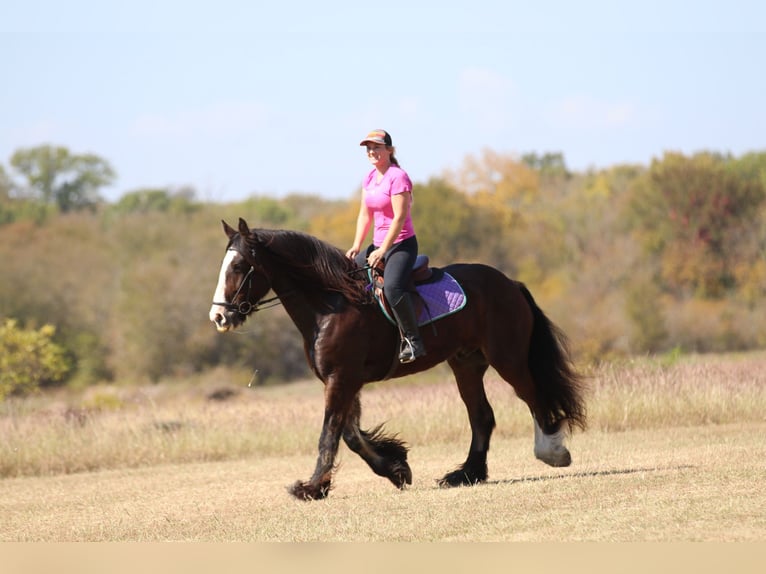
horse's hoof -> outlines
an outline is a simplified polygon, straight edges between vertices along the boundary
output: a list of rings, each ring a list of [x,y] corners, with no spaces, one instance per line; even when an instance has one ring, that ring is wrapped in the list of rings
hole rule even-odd
[[[309,482],[296,481],[288,490],[295,498],[304,501],[320,500],[327,497],[331,488],[329,484],[327,485],[317,487]]]
[[[448,488],[462,486],[472,486],[486,481],[487,476],[485,471],[483,474],[475,473],[461,468],[447,474],[441,479],[436,482],[442,488]]]
[[[562,447],[546,451],[541,451],[535,450],[535,457],[552,467],[566,467],[570,465],[572,461],[571,455],[567,448],[562,446]]]
[[[565,434],[564,430],[560,427],[558,431],[549,434],[545,434],[534,418],[534,455],[538,459],[553,467],[565,467],[570,465],[572,460],[570,452],[564,444]]]
[[[412,485],[412,473],[409,465],[405,462],[393,469],[391,474],[389,477],[390,481],[400,490],[404,490],[407,485]]]

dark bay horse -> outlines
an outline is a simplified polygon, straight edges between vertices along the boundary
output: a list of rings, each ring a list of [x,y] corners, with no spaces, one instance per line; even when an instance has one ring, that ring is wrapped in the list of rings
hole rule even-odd
[[[412,481],[405,443],[382,432],[382,425],[372,430],[360,429],[360,390],[365,383],[417,373],[447,360],[454,374],[461,397],[467,408],[472,438],[466,461],[438,481],[441,486],[471,485],[487,480],[487,454],[496,419],[485,393],[483,376],[491,365],[529,407],[534,421],[534,456],[552,466],[568,466],[572,460],[563,438],[575,427],[584,428],[586,420],[581,381],[572,364],[563,335],[537,305],[526,287],[490,266],[479,264],[455,264],[442,268],[461,284],[467,298],[463,310],[436,321],[438,329],[421,329],[428,354],[407,365],[398,365],[399,333],[371,300],[366,277],[339,249],[309,235],[293,231],[251,229],[242,218],[236,230],[223,221],[228,243],[209,315],[221,333],[240,326],[272,289],[303,337],[306,360],[324,386],[325,409],[314,473],[308,481],[297,481],[289,490],[295,497],[305,500],[323,499],[329,494],[340,438],[377,473],[401,489]]]

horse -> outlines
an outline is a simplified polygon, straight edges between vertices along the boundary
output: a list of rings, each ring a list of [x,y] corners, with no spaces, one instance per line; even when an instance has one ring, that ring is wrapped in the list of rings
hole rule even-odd
[[[478,263],[455,263],[440,269],[457,280],[467,297],[463,309],[437,320],[438,329],[420,329],[428,353],[409,364],[398,363],[400,333],[374,302],[367,277],[341,250],[307,233],[285,230],[253,229],[240,217],[237,230],[222,220],[228,241],[208,317],[220,333],[238,328],[265,302],[279,300],[302,336],[307,364],[324,385],[324,416],[318,443],[318,456],[313,474],[307,481],[298,480],[287,490],[299,500],[326,499],[331,489],[340,439],[376,473],[401,490],[412,483],[412,472],[407,461],[408,447],[399,437],[386,435],[381,425],[367,431],[360,428],[361,407],[360,392],[364,384],[424,371],[446,361],[452,371],[470,423],[471,441],[466,461],[437,481],[440,487],[473,485],[487,481],[487,455],[496,420],[484,388],[484,375],[491,365],[529,408],[534,424],[534,456],[553,467],[569,466],[572,457],[563,440],[577,427],[586,428],[583,379],[574,366],[566,336],[539,308],[526,286],[491,266]],[[275,297],[263,299],[272,291]]]

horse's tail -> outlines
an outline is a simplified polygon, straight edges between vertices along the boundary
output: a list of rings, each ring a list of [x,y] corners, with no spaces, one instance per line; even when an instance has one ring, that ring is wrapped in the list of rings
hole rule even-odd
[[[521,291],[531,308],[534,320],[529,349],[528,366],[535,381],[537,406],[540,412],[546,413],[546,418],[537,422],[545,429],[557,430],[561,423],[568,425],[570,431],[575,427],[584,429],[586,425],[586,411],[583,396],[583,380],[574,367],[569,350],[566,336],[542,311],[525,285],[518,283]]]

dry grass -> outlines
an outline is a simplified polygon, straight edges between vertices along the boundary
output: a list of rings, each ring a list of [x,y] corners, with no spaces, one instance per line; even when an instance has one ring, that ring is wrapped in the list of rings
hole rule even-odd
[[[766,420],[766,352],[737,355],[705,355],[659,360],[642,359],[620,364],[606,364],[594,369],[591,375],[590,413],[592,424],[607,431],[674,426],[689,426]]]
[[[286,456],[314,453],[322,415],[322,386],[316,380],[279,387],[236,387],[226,380],[182,385],[92,388],[80,395],[60,395],[0,403],[0,477],[47,475],[175,463],[234,460],[249,456]],[[763,421],[766,416],[766,352],[742,356],[702,356],[666,363],[646,359],[622,364],[606,364],[593,369],[589,376],[588,403],[591,429],[607,431]],[[420,444],[455,443],[467,445],[469,429],[465,410],[448,370],[439,369],[420,377],[369,386],[363,393],[363,424],[370,427],[386,420],[388,431],[398,433],[407,441]],[[489,375],[485,386],[498,423],[495,437],[528,437],[531,421],[526,406],[517,399],[509,386],[495,375]],[[214,401],[207,397],[213,392],[222,390],[234,393],[227,401]]]
[[[313,466],[312,456],[254,457],[236,461],[172,465],[44,477],[5,479],[0,497],[0,539],[7,541],[542,541],[737,541],[766,540],[766,492],[756,486],[763,476],[765,424],[752,424],[610,434],[599,432],[578,436],[574,442],[576,464],[566,470],[550,469],[532,459],[530,439],[498,439],[491,456],[491,481],[483,486],[445,490],[436,488],[434,480],[464,453],[457,447],[418,445],[412,451],[414,486],[402,493],[371,473],[357,458],[344,449],[335,489],[328,500],[306,504],[289,498],[284,487],[297,477],[305,477]]]
[[[343,447],[334,490],[327,501],[306,504],[292,500],[284,488],[293,481],[310,475],[322,412],[321,384],[310,382],[281,387],[245,389],[223,403],[206,399],[210,391],[233,386],[200,382],[197,387],[101,388],[76,396],[45,397],[2,405],[0,412],[0,469],[4,478],[0,492],[0,541],[136,540],[281,541],[673,540],[766,540],[766,491],[760,490],[766,459],[766,353],[743,356],[694,357],[662,362],[647,360],[595,368],[590,375],[590,431],[572,436],[573,467],[553,470],[533,460],[530,415],[504,382],[490,376],[486,386],[499,423],[490,455],[490,483],[480,487],[440,490],[434,481],[464,459],[470,438],[464,408],[446,371],[437,370],[420,378],[371,386],[363,395],[365,426],[384,422],[410,444],[414,485],[404,493],[396,490]]]

